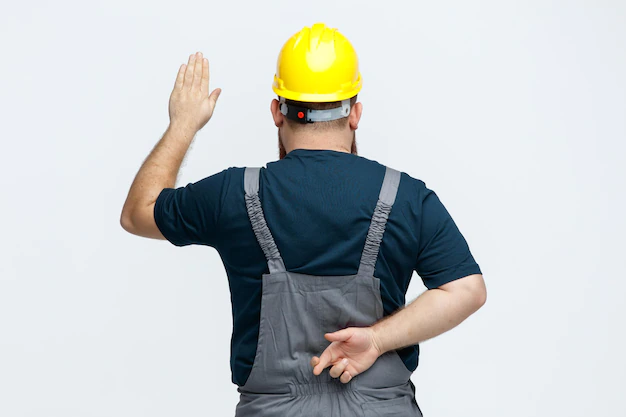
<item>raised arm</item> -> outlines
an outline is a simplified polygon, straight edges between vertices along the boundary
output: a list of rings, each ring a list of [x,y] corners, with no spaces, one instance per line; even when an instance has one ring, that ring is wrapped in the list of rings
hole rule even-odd
[[[165,239],[155,223],[153,211],[156,199],[164,188],[174,187],[182,161],[195,135],[211,118],[221,90],[217,89],[208,95],[209,77],[208,60],[199,52],[191,55],[187,64],[181,65],[170,97],[169,106],[170,125],[161,139],[150,153],[137,174],[130,189],[120,217],[121,226],[130,233],[140,236],[158,239]]]

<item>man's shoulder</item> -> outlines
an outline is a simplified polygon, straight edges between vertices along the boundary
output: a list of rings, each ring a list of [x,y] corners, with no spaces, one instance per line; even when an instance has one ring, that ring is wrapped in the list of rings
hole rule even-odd
[[[424,191],[428,190],[424,181],[418,178],[416,178],[407,173],[401,170],[402,178],[405,182],[410,184],[411,186],[420,191]]]
[[[363,156],[358,156],[359,160],[364,164],[374,167],[374,166],[379,167],[382,169],[389,167],[390,168],[400,172],[402,176],[401,182],[407,183],[412,186],[422,189],[426,188],[425,182],[396,167],[391,165],[386,165],[377,161],[378,160],[368,158]]]
[[[390,168],[400,172],[401,176],[396,201],[404,201],[412,203],[410,204],[419,203],[424,200],[424,198],[433,192],[433,191],[428,188],[423,180],[415,177],[398,167],[391,165],[384,165],[376,161],[368,160],[369,161],[377,164],[384,168]]]
[[[199,181],[202,182],[217,182],[221,181],[224,182],[229,182],[237,179],[238,178],[243,178],[244,170],[245,172],[245,167],[237,167],[234,166],[223,169],[222,171],[210,175]]]
[[[203,178],[195,183],[191,184],[187,186],[191,185],[197,194],[201,195],[205,198],[215,199],[217,196],[223,202],[228,199],[234,197],[236,198],[238,193],[232,192],[237,188],[241,188],[243,194],[243,180],[245,168],[243,167],[229,167]]]
[[[428,188],[423,180],[415,177],[400,168],[393,165],[387,165],[376,160],[358,155],[360,156],[356,156],[359,165],[365,170],[375,174],[378,179],[382,179],[382,175],[384,175],[384,171],[387,167],[399,171],[401,175],[396,202],[404,202],[412,205],[417,204],[421,204],[424,199],[434,192]]]

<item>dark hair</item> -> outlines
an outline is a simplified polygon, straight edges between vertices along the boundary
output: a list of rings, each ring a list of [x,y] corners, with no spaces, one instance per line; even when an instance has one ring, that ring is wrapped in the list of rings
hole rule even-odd
[[[340,119],[328,121],[303,124],[286,118],[285,120],[293,130],[309,129],[322,130],[329,130],[337,128],[344,128],[347,124],[348,118],[346,117]],[[294,105],[314,110],[326,110],[341,107],[341,101],[327,102],[303,102],[286,99],[285,101],[287,105]],[[357,95],[356,95],[349,99],[352,108],[357,101]]]

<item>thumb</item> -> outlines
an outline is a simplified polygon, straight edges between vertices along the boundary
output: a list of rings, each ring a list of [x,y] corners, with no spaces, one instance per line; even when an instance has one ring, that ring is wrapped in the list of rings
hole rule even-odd
[[[211,102],[213,108],[214,108],[221,93],[221,89],[219,88],[217,88],[210,94],[209,99]]]
[[[354,330],[351,328],[347,328],[331,333],[327,333],[325,334],[325,338],[329,341],[333,342],[334,341],[345,341],[349,339],[354,333]]]

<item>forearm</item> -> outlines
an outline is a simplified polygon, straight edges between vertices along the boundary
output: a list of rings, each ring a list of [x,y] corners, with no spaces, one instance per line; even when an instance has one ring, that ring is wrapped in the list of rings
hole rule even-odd
[[[388,316],[371,326],[374,330],[376,342],[379,346],[381,353],[420,343],[443,333],[455,327],[476,311],[485,303],[484,287],[477,289],[464,289],[453,291],[447,291],[443,289],[434,289],[428,290],[407,306]],[[482,275],[479,280],[482,284]]]
[[[173,188],[182,162],[195,134],[194,129],[170,124],[164,135],[151,152],[142,165],[132,184],[121,215],[131,218],[134,210],[153,205],[161,191],[165,188]]]

